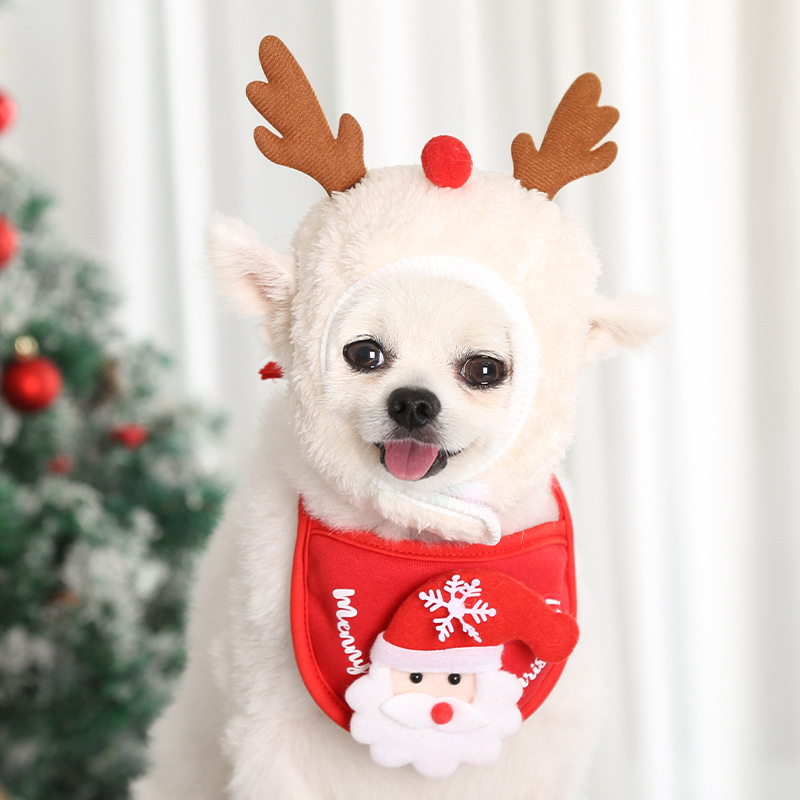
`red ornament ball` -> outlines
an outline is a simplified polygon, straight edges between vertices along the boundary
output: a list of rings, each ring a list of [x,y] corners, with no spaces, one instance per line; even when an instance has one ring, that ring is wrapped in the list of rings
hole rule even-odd
[[[46,409],[53,403],[60,393],[63,381],[60,371],[53,361],[43,356],[17,359],[8,363],[3,370],[2,381],[2,395],[11,407],[22,412],[34,412]]]
[[[146,441],[149,436],[149,431],[145,426],[132,423],[117,426],[111,430],[110,435],[112,439],[118,442],[129,450],[136,450]]]
[[[427,178],[437,186],[445,188],[458,188],[465,184],[471,174],[472,168],[472,158],[466,146],[457,138],[445,135],[432,138],[423,148],[421,159],[424,172]]]
[[[17,117],[18,109],[17,105],[13,99],[4,92],[0,92],[0,132],[4,131],[12,125]]]
[[[0,216],[0,271],[7,265],[16,254],[18,247],[18,234],[16,229],[13,225],[7,218]]]

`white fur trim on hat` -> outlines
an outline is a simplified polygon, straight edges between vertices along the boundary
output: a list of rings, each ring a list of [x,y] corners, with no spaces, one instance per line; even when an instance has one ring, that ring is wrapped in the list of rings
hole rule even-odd
[[[461,647],[436,650],[418,650],[399,647],[386,641],[381,633],[377,637],[370,654],[371,661],[387,667],[409,672],[472,673],[498,670],[502,668],[503,645]]]

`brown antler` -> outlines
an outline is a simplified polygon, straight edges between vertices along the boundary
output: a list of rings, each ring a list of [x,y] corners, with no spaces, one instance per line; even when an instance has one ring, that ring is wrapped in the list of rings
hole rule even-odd
[[[340,118],[337,137],[333,136],[315,93],[302,69],[282,41],[274,36],[267,36],[261,42],[259,52],[261,64],[268,82],[254,81],[247,86],[247,97],[253,105],[281,135],[277,135],[263,126],[256,128],[254,135],[259,149],[270,161],[304,172],[319,182],[328,193],[347,190],[359,182],[366,173],[363,157],[363,134],[358,122],[347,113]]]
[[[610,141],[592,150],[610,131],[619,119],[619,111],[611,106],[598,106],[602,85],[594,73],[585,73],[577,78],[564,95],[553,116],[538,152],[531,136],[526,133],[519,134],[512,143],[512,157],[515,176],[525,188],[541,190],[551,199],[567,184],[581,177],[604,170],[615,160],[618,145]]]

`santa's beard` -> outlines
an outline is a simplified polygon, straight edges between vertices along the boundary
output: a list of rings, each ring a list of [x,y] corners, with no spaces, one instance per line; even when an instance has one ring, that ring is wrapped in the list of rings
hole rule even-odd
[[[410,764],[420,773],[428,777],[448,777],[462,763],[485,765],[496,763],[501,753],[501,740],[519,729],[522,719],[516,704],[523,690],[515,675],[500,670],[476,674],[476,693],[470,704],[456,698],[433,696],[418,692],[409,692],[393,695],[390,668],[373,663],[368,674],[355,681],[347,690],[346,699],[354,713],[349,727],[355,740],[369,745],[371,757],[377,763],[391,768]],[[433,721],[431,711],[438,703],[445,703],[452,708],[452,720],[440,725]]]

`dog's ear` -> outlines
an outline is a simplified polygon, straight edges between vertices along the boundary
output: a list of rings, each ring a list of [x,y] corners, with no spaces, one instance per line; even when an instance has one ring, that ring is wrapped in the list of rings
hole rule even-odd
[[[641,296],[628,294],[611,299],[605,298],[598,298],[593,309],[586,343],[585,362],[590,363],[615,355],[621,348],[636,350],[645,346],[651,339],[665,330],[667,326],[667,319],[664,310],[657,302]]]
[[[296,289],[296,266],[292,256],[280,253],[262,243],[255,232],[240,220],[217,214],[212,220],[207,231],[207,257],[209,265],[221,283],[225,291],[240,311],[248,316],[266,318],[267,328],[274,334],[273,318],[285,316]]]

